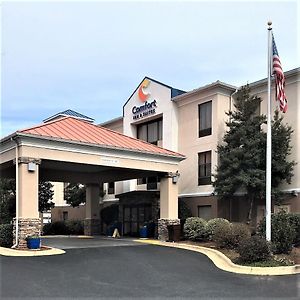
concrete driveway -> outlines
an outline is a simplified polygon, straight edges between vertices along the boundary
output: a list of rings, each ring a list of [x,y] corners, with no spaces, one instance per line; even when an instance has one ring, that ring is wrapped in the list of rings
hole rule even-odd
[[[55,256],[27,257],[1,257],[1,299],[15,298],[30,299],[34,297],[41,299],[161,299],[173,298],[182,299],[299,299],[299,283],[300,277],[296,275],[284,276],[247,276],[230,273],[218,270],[207,257],[198,253],[179,249],[148,245],[141,245],[128,240],[113,240],[107,239],[99,241],[98,247],[90,240],[84,240],[89,246],[81,248],[81,240],[78,244],[79,248],[66,248],[66,254]],[[76,243],[70,240],[66,243]],[[69,244],[65,244],[65,247],[72,246]]]

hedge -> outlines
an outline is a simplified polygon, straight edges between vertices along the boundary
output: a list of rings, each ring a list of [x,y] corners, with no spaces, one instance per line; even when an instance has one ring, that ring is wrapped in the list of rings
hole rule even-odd
[[[194,240],[202,240],[206,238],[206,222],[204,219],[197,217],[189,217],[191,218],[187,218],[184,225],[184,235],[187,239]]]
[[[43,235],[74,235],[83,234],[84,230],[83,223],[83,221],[75,220],[69,220],[67,221],[58,221],[46,224],[43,227]]]
[[[12,247],[13,243],[13,225],[9,224],[1,224],[0,227],[0,246],[3,247],[8,247],[8,248]]]
[[[292,249],[293,244],[297,243],[297,238],[299,238],[299,232],[296,232],[297,227],[299,231],[299,225],[296,225],[300,223],[297,215],[287,213],[282,211],[276,214],[272,214],[271,219],[271,236],[272,248],[273,252],[277,254],[284,253],[289,253]],[[258,234],[265,238],[265,217],[261,222],[258,227]]]

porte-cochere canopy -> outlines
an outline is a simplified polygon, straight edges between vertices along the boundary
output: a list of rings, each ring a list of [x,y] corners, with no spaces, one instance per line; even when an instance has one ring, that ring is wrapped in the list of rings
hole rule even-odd
[[[17,176],[17,188],[18,192],[17,207],[18,230],[17,241],[22,246],[27,235],[40,232],[40,223],[38,211],[38,183],[40,179],[54,181],[86,183],[87,187],[86,220],[91,228],[99,216],[99,212],[96,212],[98,190],[101,183],[132,179],[150,176],[160,176],[161,205],[160,214],[161,226],[160,235],[163,239],[165,228],[169,221],[173,223],[178,221],[178,191],[177,184],[172,179],[178,169],[178,165],[185,157],[181,154],[129,137],[117,132],[71,117],[65,117],[26,129],[20,130],[2,139],[0,156],[1,168],[1,176],[13,178]],[[86,231],[92,234],[93,229]]]

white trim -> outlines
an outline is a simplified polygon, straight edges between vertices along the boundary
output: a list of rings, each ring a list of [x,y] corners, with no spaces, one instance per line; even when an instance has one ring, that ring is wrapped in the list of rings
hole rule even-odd
[[[11,150],[15,149],[16,148],[12,146],[12,147],[5,149],[1,151],[0,150],[0,155],[5,153]],[[2,146],[2,145],[1,144],[1,146]]]
[[[190,193],[180,194],[179,193],[178,198],[182,198],[187,197],[187,198],[198,197],[217,196],[213,191],[211,192],[202,192]],[[288,193],[297,192],[295,193],[300,193],[300,188],[292,188],[294,189],[290,189],[282,190],[282,192]],[[236,193],[232,196],[242,196],[246,195],[246,193],[240,192]]]
[[[115,149],[94,145],[79,144],[74,142],[60,141],[56,141],[44,139],[38,139],[34,137],[30,136],[20,136],[20,146],[26,146],[39,148],[60,151],[65,151],[83,154],[94,155],[108,157],[130,159],[140,161],[149,161],[150,157],[152,162],[168,164],[172,165],[176,165],[183,159],[175,157],[162,154],[158,155],[150,153],[132,151],[125,149]],[[89,150],[85,150],[88,146]],[[101,165],[100,160],[98,165]]]
[[[282,192],[289,193],[295,192],[300,193],[300,187],[296,188],[282,190]]]
[[[191,198],[189,197],[195,197],[208,196],[212,196],[216,195],[212,192],[214,191],[210,192],[203,192],[193,193],[179,194],[178,197],[180,198],[187,197]]]
[[[102,203],[111,202],[119,202],[119,198],[113,198],[111,199],[104,199],[103,198]]]

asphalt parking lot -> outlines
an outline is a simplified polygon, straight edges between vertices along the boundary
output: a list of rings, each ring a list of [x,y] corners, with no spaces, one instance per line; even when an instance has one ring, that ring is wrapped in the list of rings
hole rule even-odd
[[[241,275],[225,272],[217,269],[207,257],[198,253],[184,250],[136,243],[127,239],[116,240],[106,239],[83,240],[67,239],[50,239],[46,242],[63,246],[67,249],[65,255],[33,257],[7,257],[1,256],[1,299],[33,299],[127,299],[165,299],[169,298],[186,299],[299,299],[300,276],[296,275],[282,276],[255,276]],[[82,243],[86,243],[86,247],[82,247]]]

